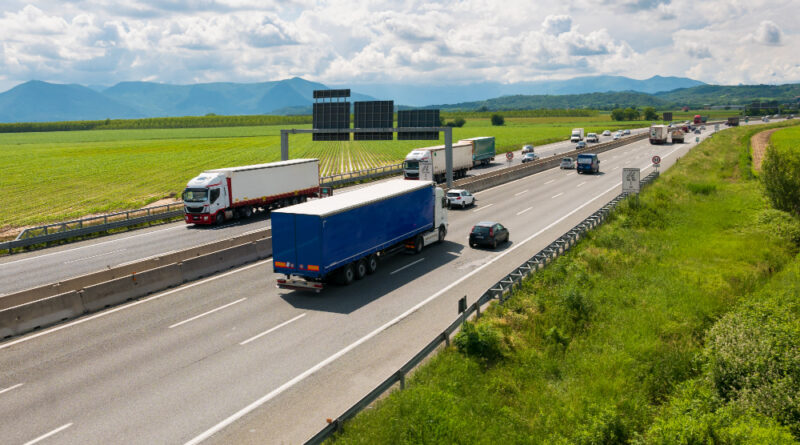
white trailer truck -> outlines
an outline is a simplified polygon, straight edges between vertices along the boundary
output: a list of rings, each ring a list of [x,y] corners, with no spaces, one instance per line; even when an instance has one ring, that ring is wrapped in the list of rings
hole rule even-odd
[[[306,201],[308,197],[319,196],[319,159],[297,159],[272,163],[208,170],[190,180],[183,194],[186,224],[220,224],[226,220],[236,217],[249,217],[258,210],[267,210]]]
[[[664,144],[667,142],[668,132],[668,127],[665,125],[650,125],[650,131],[649,140],[651,144]]]
[[[583,140],[584,136],[584,129],[582,128],[576,128],[572,130],[571,135],[570,141],[574,143],[578,142]]]
[[[439,182],[445,182],[446,176],[445,145],[429,147],[415,149],[406,156],[403,166],[405,179],[410,179],[414,180],[420,178],[420,162],[427,161],[431,163],[434,181]],[[466,176],[467,171],[473,167],[473,145],[471,141],[461,141],[452,144],[453,161],[453,178],[456,179]]]

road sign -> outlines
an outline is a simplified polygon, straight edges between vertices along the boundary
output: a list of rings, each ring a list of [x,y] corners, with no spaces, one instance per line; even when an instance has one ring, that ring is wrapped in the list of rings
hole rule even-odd
[[[512,160],[514,156],[513,152],[507,152],[506,155],[507,160],[510,161]]]
[[[656,155],[654,156],[653,156],[651,160],[654,165],[659,165],[661,161],[661,160],[660,156]]]
[[[419,162],[419,179],[426,181],[433,181],[432,163],[430,159],[424,159]]]
[[[640,187],[640,168],[623,168],[622,191],[624,193],[639,193]]]

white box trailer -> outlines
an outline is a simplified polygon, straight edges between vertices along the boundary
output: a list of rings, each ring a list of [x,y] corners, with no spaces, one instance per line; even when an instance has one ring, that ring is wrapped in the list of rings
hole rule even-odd
[[[433,177],[434,181],[439,182],[443,182],[446,178],[445,145],[435,146],[415,149],[406,156],[404,163],[404,179],[419,179],[420,175],[419,170],[419,166],[420,162],[430,161],[432,165]],[[460,141],[452,144],[453,162],[453,177],[456,179],[466,176],[467,171],[473,167],[473,145],[471,141]]]
[[[235,216],[248,217],[258,210],[267,210],[306,201],[308,197],[319,196],[319,159],[298,159],[292,160],[245,166],[208,170],[189,181],[183,194],[186,224],[209,224],[220,223]]]

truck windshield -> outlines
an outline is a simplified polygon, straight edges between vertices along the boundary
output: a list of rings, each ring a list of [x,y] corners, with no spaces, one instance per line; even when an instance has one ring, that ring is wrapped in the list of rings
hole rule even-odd
[[[590,157],[579,157],[578,156],[577,163],[582,164],[591,164],[592,162],[592,158]]]
[[[419,162],[417,161],[405,161],[404,164],[404,168],[407,169],[414,170],[419,169]]]
[[[195,203],[200,202],[205,202],[208,197],[208,190],[203,188],[201,189],[190,189],[186,188],[183,194],[183,202],[191,202]]]

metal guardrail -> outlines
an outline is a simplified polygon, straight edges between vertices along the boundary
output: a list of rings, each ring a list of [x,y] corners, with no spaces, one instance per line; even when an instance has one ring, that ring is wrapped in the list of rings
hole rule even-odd
[[[119,212],[75,220],[50,224],[26,229],[12,241],[0,242],[0,251],[7,251],[11,253],[16,248],[21,248],[93,234],[119,228],[134,226],[151,222],[182,217],[184,213],[182,201],[164,205]],[[395,174],[402,171],[402,164],[393,164],[385,166],[330,176],[320,178],[320,184],[333,187],[353,182]]]
[[[332,420],[320,431],[306,442],[306,445],[315,445],[321,443],[343,428],[343,424],[375,401],[383,394],[399,383],[401,390],[405,388],[405,377],[420,363],[443,344],[449,346],[451,337],[473,313],[479,318],[481,307],[496,298],[502,304],[507,299],[507,295],[526,278],[572,248],[588,231],[593,229],[603,222],[611,211],[626,197],[628,193],[621,193],[604,206],[582,221],[489,288],[453,322],[443,332],[439,334],[418,353],[391,375],[337,418]],[[658,177],[658,172],[652,172],[639,182],[643,186],[648,184]]]

